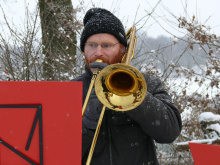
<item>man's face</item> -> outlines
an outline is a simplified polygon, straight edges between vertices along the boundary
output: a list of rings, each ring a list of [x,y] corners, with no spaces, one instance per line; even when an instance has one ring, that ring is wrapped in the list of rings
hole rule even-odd
[[[109,64],[107,65],[117,63],[121,61],[121,57],[122,57],[125,51],[125,49],[124,45],[120,44],[118,40],[113,35],[105,33],[98,33],[100,34],[95,34],[89,37],[86,42],[84,49],[84,53],[87,66],[89,67],[89,64],[96,61],[97,59],[101,59],[103,62],[104,63]],[[101,46],[101,44],[103,45],[107,44],[108,45],[114,45],[107,48],[105,48]],[[98,44],[98,47],[91,48],[91,44],[93,45]]]

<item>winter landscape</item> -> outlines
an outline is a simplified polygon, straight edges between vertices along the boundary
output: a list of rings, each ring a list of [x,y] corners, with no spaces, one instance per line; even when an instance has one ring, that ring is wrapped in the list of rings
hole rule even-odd
[[[199,16],[188,13],[187,8],[188,1],[182,1],[182,7],[186,10],[180,15],[173,15],[164,5],[160,0],[150,8],[146,9],[146,13],[140,19],[133,22],[138,29],[137,33],[138,39],[135,56],[131,64],[142,72],[155,75],[161,78],[172,97],[173,101],[180,111],[182,116],[183,126],[181,134],[175,142],[171,144],[157,144],[158,148],[158,155],[161,164],[193,164],[193,159],[189,149],[188,142],[211,144],[220,144],[220,66],[220,35],[214,33],[208,23],[208,19],[213,15],[206,15],[207,21],[201,22]],[[0,81],[68,81],[82,73],[84,68],[83,55],[80,51],[79,46],[79,38],[82,28],[82,16],[88,8],[87,4],[83,1],[79,1],[76,6],[73,1],[63,0],[58,3],[45,1],[47,12],[52,13],[49,19],[42,16],[42,9],[37,4],[27,0],[22,3],[23,7],[23,17],[19,20],[12,18],[16,13],[9,7],[19,5],[16,0],[2,0],[0,7],[1,16],[0,25],[1,30],[0,37]],[[156,37],[151,37],[147,29],[151,27],[148,23],[152,18],[155,24],[160,24],[157,10],[161,10],[170,16],[164,18],[168,24],[178,31],[181,31],[181,35],[177,35],[161,24],[161,28],[169,34],[168,36],[160,35]],[[117,12],[117,4],[109,10]],[[101,3],[94,2],[93,5],[98,7]],[[44,24],[46,18],[48,22]],[[48,28],[48,23],[52,26]],[[53,30],[49,29],[53,26]]]

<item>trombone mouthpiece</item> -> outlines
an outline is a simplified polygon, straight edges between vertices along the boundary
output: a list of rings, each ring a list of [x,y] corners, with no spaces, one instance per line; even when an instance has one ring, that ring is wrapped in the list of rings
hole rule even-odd
[[[97,59],[96,62],[101,62],[102,64],[103,60],[99,59]]]

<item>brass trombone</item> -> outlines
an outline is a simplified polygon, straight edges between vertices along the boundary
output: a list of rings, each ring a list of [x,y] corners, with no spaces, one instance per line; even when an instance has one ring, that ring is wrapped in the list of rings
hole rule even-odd
[[[125,54],[122,59],[122,63],[112,64],[106,67],[99,72],[98,69],[94,72],[88,92],[84,103],[82,112],[82,116],[84,116],[85,111],[93,86],[95,87],[95,91],[98,98],[103,105],[103,107],[99,119],[90,150],[87,160],[86,165],[90,164],[95,146],[101,125],[104,114],[106,107],[107,107],[113,110],[120,111],[127,111],[133,109],[141,104],[145,97],[146,96],[147,88],[146,82],[144,76],[134,67],[130,66],[130,62],[133,57],[136,44],[137,37],[135,35],[136,31],[136,27],[134,25],[126,34],[129,41],[129,45]]]

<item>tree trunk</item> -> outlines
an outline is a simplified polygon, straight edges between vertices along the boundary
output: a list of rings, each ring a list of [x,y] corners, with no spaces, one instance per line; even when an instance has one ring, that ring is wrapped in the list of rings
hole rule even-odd
[[[75,67],[76,43],[76,37],[75,26],[73,18],[75,13],[72,5],[71,0],[39,0],[40,16],[41,20],[42,38],[43,49],[43,53],[45,57],[43,65],[43,74],[44,80],[56,81],[59,80],[67,80],[74,75],[73,68]]]

